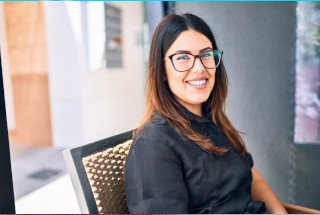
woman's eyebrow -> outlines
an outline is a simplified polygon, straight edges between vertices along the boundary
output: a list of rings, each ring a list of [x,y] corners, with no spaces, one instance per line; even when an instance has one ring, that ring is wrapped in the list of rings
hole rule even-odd
[[[179,50],[175,52],[174,53],[174,54],[178,54],[183,53],[191,54],[191,52],[186,50]]]
[[[187,50],[179,50],[173,53],[175,54],[179,54],[183,53],[187,54],[191,54],[191,52]],[[208,50],[212,50],[212,47],[207,47],[202,49],[198,52],[200,53]]]
[[[207,47],[205,48],[200,50],[199,53],[209,50],[210,50],[214,49],[211,47]]]

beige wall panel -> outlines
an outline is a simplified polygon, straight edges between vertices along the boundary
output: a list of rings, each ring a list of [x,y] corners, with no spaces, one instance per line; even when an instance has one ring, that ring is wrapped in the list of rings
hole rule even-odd
[[[10,143],[18,143],[36,146],[50,146],[52,141],[51,140],[51,128],[49,114],[50,114],[48,92],[48,84],[47,75],[43,74],[16,74],[12,76],[14,100],[16,117],[16,129],[9,132],[10,138]]]
[[[6,27],[8,47],[9,62],[12,82],[13,94],[13,98],[15,110],[16,126],[14,130],[9,130],[9,134],[10,142],[36,146],[52,146],[51,127],[47,69],[47,51],[43,7],[41,2],[4,2],[4,13],[6,17]]]
[[[11,69],[12,73],[28,73],[33,72],[42,73],[40,72],[46,73],[47,69],[46,39],[45,33],[44,16],[43,8],[41,2],[7,2],[4,4],[4,8],[6,19],[7,35]]]

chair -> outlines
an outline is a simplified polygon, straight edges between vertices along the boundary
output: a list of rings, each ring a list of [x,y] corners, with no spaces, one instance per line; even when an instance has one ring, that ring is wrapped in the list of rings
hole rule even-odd
[[[289,204],[287,203],[283,203],[283,205],[286,209],[289,215],[290,214],[320,214],[320,210],[317,210],[301,206]]]
[[[130,131],[111,137],[86,145],[63,151],[63,155],[76,195],[80,209],[82,213],[99,214],[97,213],[114,214],[129,213],[125,199],[124,186],[124,163],[132,141],[132,135],[133,131]]]
[[[128,153],[132,140],[132,130],[124,133],[95,142],[90,144],[63,151],[63,155],[74,187],[81,212],[84,213],[96,214],[100,213],[109,214],[118,214],[129,213],[126,202],[124,190],[124,165],[126,156]],[[300,206],[284,203],[283,204],[289,214],[320,214],[320,211]]]

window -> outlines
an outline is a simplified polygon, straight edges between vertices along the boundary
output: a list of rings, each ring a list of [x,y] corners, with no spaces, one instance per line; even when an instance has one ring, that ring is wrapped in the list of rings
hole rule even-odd
[[[295,95],[295,120],[294,143],[313,143],[320,144],[320,64],[320,2],[297,2],[297,8],[296,57],[296,72]]]

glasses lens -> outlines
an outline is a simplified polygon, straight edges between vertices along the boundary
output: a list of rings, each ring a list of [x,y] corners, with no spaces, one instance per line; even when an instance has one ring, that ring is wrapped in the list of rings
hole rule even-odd
[[[188,70],[192,67],[194,59],[194,56],[193,56],[189,54],[181,53],[183,54],[177,54],[172,57],[172,61],[174,66],[177,71],[184,71]]]
[[[222,55],[220,51],[213,51],[213,54],[215,63],[215,67],[218,67],[219,66],[221,61]]]
[[[212,51],[208,51],[201,54],[201,60],[203,64],[206,68],[215,68],[219,66],[221,58],[221,53],[218,51],[214,50]]]

